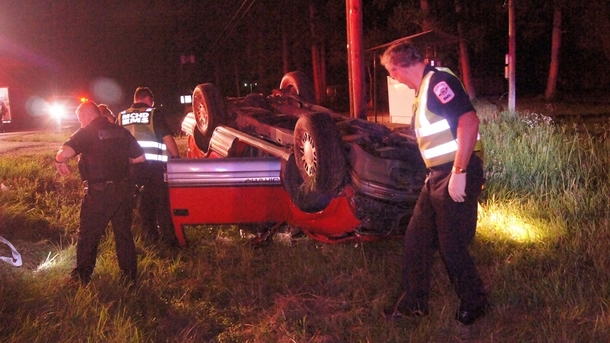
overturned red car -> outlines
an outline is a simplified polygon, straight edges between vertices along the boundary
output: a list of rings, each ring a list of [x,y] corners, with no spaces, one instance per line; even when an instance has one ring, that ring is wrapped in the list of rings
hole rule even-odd
[[[297,227],[313,239],[330,243],[352,240],[368,240],[403,234],[427,172],[409,126],[391,129],[384,125],[347,117],[314,103],[313,88],[308,77],[303,72],[290,72],[283,77],[278,88],[269,95],[253,94],[239,98],[225,98],[213,84],[199,84],[193,92],[193,109],[182,122],[182,129],[188,136],[188,158],[169,160],[166,176],[170,191],[170,204],[177,237],[181,245],[188,244],[183,229],[189,225],[211,224],[236,224],[255,229],[259,237],[265,238],[283,226]]]

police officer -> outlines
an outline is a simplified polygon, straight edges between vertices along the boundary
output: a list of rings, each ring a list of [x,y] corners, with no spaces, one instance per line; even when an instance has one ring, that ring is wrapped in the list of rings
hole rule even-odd
[[[477,153],[483,152],[478,132],[479,120],[460,80],[448,69],[427,65],[417,49],[409,42],[389,47],[381,58],[381,62],[389,72],[390,77],[416,90],[414,126],[420,151],[429,173],[419,197],[405,234],[404,241],[403,281],[405,292],[395,308],[388,313],[389,317],[406,316],[419,316],[428,314],[429,283],[435,252],[439,251],[451,281],[460,300],[460,306],[455,319],[468,326],[485,314],[487,307],[487,295],[482,281],[467,247],[474,237],[476,229],[478,200],[484,181],[482,162]]]
[[[75,110],[81,126],[60,148],[55,157],[56,168],[61,175],[71,174],[66,161],[75,156],[80,155],[78,166],[86,191],[81,204],[79,233],[76,252],[77,265],[70,275],[72,279],[86,284],[90,281],[95,265],[99,242],[109,222],[112,222],[119,266],[125,281],[135,283],[137,270],[136,252],[131,231],[133,189],[129,180],[129,163],[141,163],[145,161],[144,152],[129,131],[111,123],[101,115],[97,105],[93,102],[87,100]]]
[[[177,145],[161,111],[154,107],[154,99],[152,91],[146,87],[138,87],[134,94],[134,102],[130,108],[118,114],[118,123],[129,130],[136,138],[145,151],[146,161],[141,167],[134,168],[134,178],[138,186],[143,186],[140,204],[138,209],[141,217],[144,238],[153,242],[161,240],[171,246],[178,244],[174,229],[170,210],[168,186],[164,179],[164,175],[168,158],[179,158],[179,151]]]
[[[109,109],[108,105],[104,104],[99,104],[98,107],[102,116],[106,118],[109,122],[114,123],[116,122],[116,119],[114,113]]]

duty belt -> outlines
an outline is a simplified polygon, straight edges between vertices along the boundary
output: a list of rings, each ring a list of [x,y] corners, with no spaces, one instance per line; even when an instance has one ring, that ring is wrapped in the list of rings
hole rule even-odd
[[[83,184],[85,192],[92,190],[99,191],[103,191],[111,189],[116,189],[119,185],[123,185],[127,184],[127,179],[116,181],[112,180],[99,182],[92,182],[86,181],[88,180],[83,181]]]

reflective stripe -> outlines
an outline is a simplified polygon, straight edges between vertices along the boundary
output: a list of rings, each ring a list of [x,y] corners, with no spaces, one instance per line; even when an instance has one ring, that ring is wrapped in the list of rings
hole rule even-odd
[[[457,140],[453,140],[451,141],[426,150],[422,150],[422,154],[425,159],[430,159],[447,154],[452,153],[457,151],[458,147]]]
[[[424,127],[421,127],[415,130],[417,138],[418,137],[424,137],[432,135],[446,130],[450,130],[450,128],[447,120],[444,119],[442,120],[434,123]]]
[[[416,125],[415,130],[422,156],[427,167],[448,162],[454,159],[458,146],[447,120],[442,117],[428,111],[427,106],[429,82],[434,72],[430,71],[424,78],[418,94],[418,106],[416,114]],[[431,119],[436,121],[431,123]]]
[[[431,125],[426,116],[427,104],[427,95],[429,84],[429,80],[433,73],[434,72],[429,72],[424,78],[423,82],[422,87],[419,91],[418,96],[418,109],[416,115],[417,122],[421,128]]]
[[[427,108],[428,94],[431,78],[435,71],[429,71],[424,77],[416,98],[415,121],[415,131],[422,156],[427,167],[430,167],[453,161],[458,148],[458,144],[446,119],[432,112]],[[474,151],[482,150],[482,142],[479,134],[477,132],[477,140]],[[438,70],[447,72],[455,76],[449,69],[438,67]]]
[[[145,156],[146,160],[149,161],[156,161],[167,162],[168,160],[168,156],[154,154],[146,153]]]
[[[165,151],[167,148],[165,144],[163,143],[159,143],[155,141],[138,141],[138,142],[142,148],[153,148],[160,149]]]
[[[162,142],[158,142],[154,131],[153,122],[153,118],[155,114],[155,109],[151,107],[145,108],[131,108],[120,113],[121,114],[119,122],[121,125],[128,129],[137,140],[139,144],[145,152],[145,157],[147,161],[155,161],[168,162],[168,155],[167,146]]]

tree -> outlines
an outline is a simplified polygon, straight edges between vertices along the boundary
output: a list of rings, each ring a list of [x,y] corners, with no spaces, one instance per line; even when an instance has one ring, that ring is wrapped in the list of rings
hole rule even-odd
[[[553,21],[551,55],[551,60],[549,70],[549,74],[545,94],[545,98],[547,101],[551,100],[555,97],[557,80],[558,73],[559,67],[559,53],[561,45],[561,26],[562,12],[561,7],[557,4],[555,4],[554,9]]]
[[[464,36],[463,27],[462,8],[462,4],[460,0],[454,0],[455,7],[455,11],[457,16],[457,28],[459,40],[459,49],[460,63],[462,78],[462,82],[463,82],[470,99],[476,98],[476,93],[474,85],[472,81],[470,69],[470,62],[468,50]]]
[[[312,39],[311,51],[312,57],[313,81],[314,85],[316,102],[321,103],[324,99],[324,91],[326,88],[326,71],[324,53],[324,47],[323,38],[318,36],[315,19],[316,17],[316,9],[313,1],[310,1],[309,8],[309,20],[310,32]]]
[[[430,8],[428,0],[420,0],[420,7],[422,19],[422,29],[423,31],[427,31],[435,28],[434,18],[432,16],[430,12]]]

